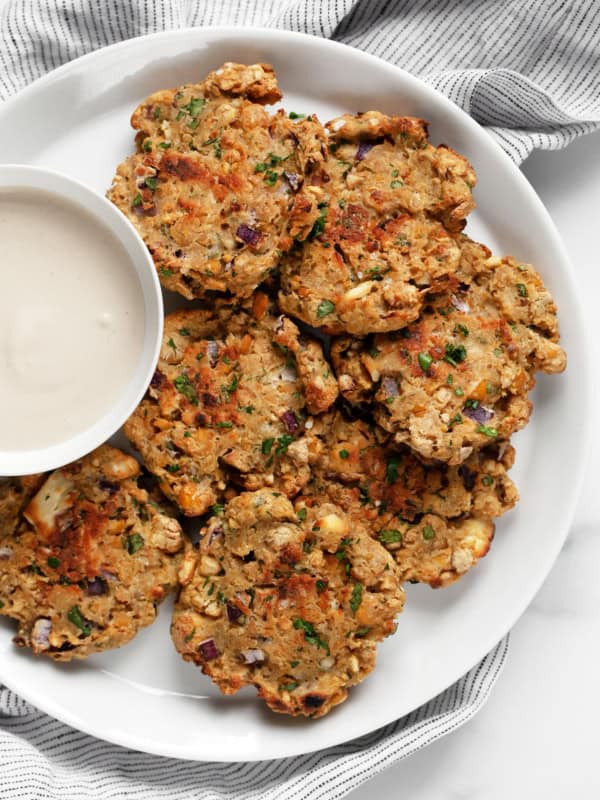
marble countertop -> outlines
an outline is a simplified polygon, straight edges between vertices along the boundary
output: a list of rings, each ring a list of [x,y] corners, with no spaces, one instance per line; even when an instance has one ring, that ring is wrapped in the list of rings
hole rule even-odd
[[[597,742],[596,717],[600,712],[600,583],[596,574],[600,560],[600,492],[594,481],[600,474],[600,426],[589,425],[589,435],[595,440],[579,505],[569,537],[545,584],[512,632],[508,660],[490,698],[479,714],[462,728],[379,775],[349,795],[349,800],[389,800],[404,796],[416,800],[502,800],[518,798],[553,800],[568,797],[588,798],[600,796],[600,772],[597,767]],[[566,151],[533,153],[523,170],[552,215],[580,278],[584,308],[590,332],[599,315],[600,291],[600,257],[596,240],[600,230],[600,132],[575,142]],[[590,370],[600,363],[600,340],[591,341],[594,355]],[[575,412],[568,424],[578,424]],[[559,453],[555,467],[560,468]]]

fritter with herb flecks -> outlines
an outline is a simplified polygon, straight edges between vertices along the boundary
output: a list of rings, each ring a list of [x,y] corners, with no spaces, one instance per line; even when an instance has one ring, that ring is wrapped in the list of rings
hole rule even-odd
[[[139,630],[154,621],[158,606],[175,585],[183,542],[179,523],[157,504],[138,483],[140,468],[137,460],[105,444],[86,457],[51,473],[23,511],[23,516],[15,529],[0,536],[0,613],[18,621],[17,644],[60,661],[66,661],[121,646],[133,638]]]
[[[340,508],[325,500],[295,512],[291,502],[279,493],[263,490],[234,497],[220,515],[212,517],[203,533],[199,551],[189,545],[180,575],[182,589],[173,614],[172,635],[176,648],[185,659],[201,666],[225,694],[233,694],[246,685],[254,685],[271,709],[288,714],[321,717],[346,698],[349,688],[363,680],[375,665],[376,643],[394,631],[394,618],[402,610],[404,595],[392,557]]]
[[[406,447],[390,447],[389,434],[360,420],[348,420],[338,412],[322,416],[315,427],[314,433],[320,445],[313,448],[313,477],[296,504],[330,501],[342,508],[354,523],[362,525],[394,555],[402,580],[425,582],[434,587],[446,586],[461,577],[488,552],[494,533],[494,520],[514,506],[519,497],[507,471],[513,464],[514,450],[506,443],[491,446],[474,454],[458,467],[440,463],[425,465]]]
[[[332,357],[342,395],[354,405],[374,401],[376,422],[394,435],[395,443],[408,445],[424,458],[441,460],[453,464],[463,463],[475,450],[497,440],[505,440],[527,423],[531,410],[528,394],[535,382],[534,372],[558,373],[565,369],[566,357],[558,342],[558,328],[555,305],[536,270],[511,258],[491,258],[489,250],[465,238],[459,239],[463,255],[459,274],[446,290],[428,295],[420,318],[399,332],[372,336],[362,340],[344,337],[333,343]]]
[[[358,335],[397,330],[418,317],[426,291],[446,282],[459,266],[460,251],[450,232],[459,231],[474,205],[471,192],[476,178],[467,160],[447,148],[430,145],[424,121],[407,117],[388,117],[375,111],[353,117],[346,115],[326,124],[331,137],[327,162],[307,180],[321,189],[320,216],[305,243],[297,245],[282,260],[280,302],[282,310],[332,334],[347,333]]]
[[[327,410],[337,397],[337,384],[317,342],[301,335],[294,323],[278,315],[264,293],[255,294],[251,310],[237,309],[218,303],[210,310],[177,311],[166,318],[163,345],[158,367],[147,395],[125,426],[125,433],[142,455],[148,469],[159,478],[162,490],[188,516],[200,515],[221,500],[229,482],[253,490],[268,485],[290,496],[298,492],[310,477],[309,454],[311,415]]]
[[[108,195],[137,228],[153,256],[162,285],[190,299],[224,291],[245,298],[276,269],[281,252],[308,233],[318,215],[318,188],[303,188],[305,177],[324,159],[325,133],[317,118],[307,118],[295,123],[281,111],[271,115],[262,105],[277,101],[281,96],[271,66],[259,64],[249,66],[227,63],[200,83],[158,92],[144,101],[131,116],[139,151],[120,165]]]

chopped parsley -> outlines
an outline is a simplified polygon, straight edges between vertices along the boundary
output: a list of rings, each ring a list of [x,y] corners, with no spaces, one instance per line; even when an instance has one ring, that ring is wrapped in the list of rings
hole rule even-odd
[[[321,593],[327,589],[327,581],[321,580],[322,579],[317,579],[316,583],[317,593]]]
[[[235,374],[230,384],[222,387],[222,391],[226,394],[229,395],[235,392],[238,386],[239,382],[239,377]]]
[[[302,119],[306,117],[307,115],[302,113],[298,113],[293,111],[290,111],[288,117],[289,115],[289,119],[293,120]]]
[[[159,270],[160,275],[164,277],[171,277],[173,274],[173,270],[169,268],[160,267]]]
[[[152,143],[151,139],[148,139],[144,140],[142,148],[144,152],[151,152],[152,150]]]
[[[48,557],[47,562],[48,566],[54,569],[58,568],[60,565],[60,559],[59,559],[55,557]]]
[[[307,510],[304,506],[297,511],[297,516],[298,520],[303,521],[306,519],[307,514]]]
[[[487,474],[482,477],[482,481],[483,485],[488,486],[490,486],[494,484],[494,479],[491,475]]]
[[[170,337],[167,342],[167,346],[169,347],[174,351],[176,351],[177,347],[172,337]]]
[[[458,397],[460,397],[464,395],[464,392],[462,388],[460,387],[456,387],[454,390],[454,394]]]
[[[143,548],[145,544],[145,540],[139,533],[134,533],[126,537],[124,545],[125,548],[130,555],[133,555]]]
[[[323,232],[325,228],[326,221],[327,215],[327,203],[319,203],[318,207],[320,210],[320,214],[318,218],[315,222],[307,238],[310,240],[320,236]]]
[[[157,179],[154,177],[150,176],[145,179],[145,185],[153,191],[155,191],[157,187],[158,183]]]
[[[528,295],[527,287],[522,283],[517,283],[516,286],[518,293],[520,297],[526,298]]]
[[[75,605],[69,611],[67,615],[69,621],[79,629],[80,629],[84,637],[87,637],[91,635],[91,627],[81,613],[79,606]]]
[[[195,388],[187,374],[183,373],[174,379],[174,384],[179,393],[181,393],[192,405],[198,405],[199,399]]]
[[[233,428],[233,423],[229,421],[221,421],[216,424],[216,428],[229,429]]]
[[[142,196],[139,192],[134,198],[132,202],[132,207],[137,207],[141,205],[142,203]]]
[[[171,146],[171,142],[169,141],[166,141],[159,143],[158,147],[162,149],[167,149]]]
[[[402,541],[402,534],[399,530],[395,529],[383,529],[379,531],[378,537],[379,541],[385,544],[396,543],[396,542],[401,543]]]
[[[181,106],[181,109],[187,113],[191,117],[195,120],[199,115],[202,111],[207,101],[203,98],[192,98],[188,104]]]
[[[316,634],[313,624],[301,618],[295,618],[293,621],[293,627],[297,630],[302,630],[304,633],[304,637],[306,642],[319,648],[324,649],[329,656],[330,650],[328,644]]]
[[[264,455],[269,455],[276,439],[272,438],[268,438],[262,441],[261,450]]]
[[[345,449],[341,449],[339,452],[339,454],[340,458],[345,460],[346,459],[349,457],[349,452]]]
[[[390,184],[390,188],[395,189],[404,186],[404,185],[403,181],[399,180],[392,180]]]
[[[317,318],[320,319],[332,313],[335,309],[334,303],[329,300],[322,300],[319,304],[317,308]]]
[[[434,538],[436,534],[435,535],[435,531],[431,525],[425,525],[422,531],[423,538],[426,540],[430,540]]]
[[[360,583],[355,583],[353,588],[352,593],[350,600],[350,606],[354,615],[355,615],[362,602],[362,596],[363,588]]]
[[[289,446],[294,440],[294,437],[288,434],[285,434],[277,439],[277,447],[275,453],[278,457],[286,453]]]
[[[281,689],[287,692],[291,692],[293,691],[299,686],[299,682],[296,681],[292,681],[286,684],[282,684]]]
[[[469,331],[467,327],[463,324],[457,323],[454,328],[454,333],[457,333],[463,336],[463,337],[467,337],[469,335]]]
[[[497,429],[482,424],[477,427],[476,431],[485,435],[491,438],[497,438],[499,434]]]
[[[224,512],[224,505],[220,504],[213,504],[211,507],[211,511],[213,515],[221,516]]]
[[[445,353],[444,360],[452,366],[457,366],[457,364],[465,361],[467,354],[465,347],[462,345],[455,345],[448,343],[445,347]]]
[[[401,462],[400,456],[393,456],[387,460],[386,467],[386,479],[389,484],[393,484],[397,481],[398,477],[398,469]]]
[[[433,359],[428,353],[420,352],[418,355],[418,362],[423,372],[428,372],[432,364]]]
[[[180,469],[180,465],[178,464],[166,464],[166,469],[169,473],[174,474],[178,473]]]

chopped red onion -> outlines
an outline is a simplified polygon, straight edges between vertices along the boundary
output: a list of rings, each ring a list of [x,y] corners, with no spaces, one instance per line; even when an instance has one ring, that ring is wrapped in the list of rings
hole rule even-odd
[[[119,483],[114,481],[109,481],[105,479],[101,479],[99,482],[99,488],[109,493],[113,494],[119,491]]]
[[[152,378],[150,382],[150,386],[154,388],[160,387],[163,382],[163,377],[162,373],[157,369],[154,373]]]
[[[358,146],[356,153],[355,158],[359,161],[363,160],[364,158],[373,147],[375,143],[366,141],[361,141]]]
[[[106,594],[108,591],[108,587],[106,582],[102,577],[97,577],[87,583],[87,594],[90,596],[100,596]]]
[[[104,580],[111,581],[117,580],[117,576],[114,574],[106,570],[101,570],[101,575]]]
[[[50,648],[49,640],[49,636],[51,632],[52,626],[51,620],[44,618],[39,618],[34,624],[32,631],[32,641],[37,648],[46,650]]]
[[[218,359],[218,346],[216,341],[210,340],[207,344],[207,353],[209,357],[210,361],[210,366],[214,367]]]
[[[215,639],[209,638],[200,643],[197,649],[205,660],[213,660],[219,656],[219,653],[214,640]]]
[[[13,554],[13,550],[9,547],[3,547],[1,548],[0,549],[0,559],[10,559]]]
[[[490,419],[494,416],[494,411],[480,404],[473,408],[465,406],[463,409],[463,413],[468,417],[481,425],[485,424]]]
[[[134,213],[139,216],[143,216],[152,217],[156,215],[157,211],[156,205],[154,203],[147,208],[142,205],[138,205],[133,207]]]
[[[242,612],[237,606],[227,603],[226,610],[228,621],[232,623],[237,621],[242,614]]]
[[[300,187],[300,176],[295,173],[284,171],[283,174],[288,183],[293,191],[297,192]]]
[[[459,311],[463,313],[469,313],[470,307],[468,303],[453,293],[451,296],[451,302],[454,307]]]
[[[265,655],[263,650],[259,649],[250,649],[241,651],[241,654],[246,664],[253,664],[263,662],[265,659]]]
[[[223,530],[222,526],[215,526],[210,532],[208,537],[207,544],[210,545],[222,535]]]
[[[389,376],[385,376],[382,381],[382,386],[388,397],[396,397],[399,395],[399,391],[397,381],[393,378]]]
[[[260,240],[261,236],[260,232],[243,223],[238,228],[235,235],[246,244],[252,246],[257,245]]]
[[[300,426],[298,421],[293,411],[287,410],[280,415],[281,419],[285,425],[288,433],[294,433]]]
[[[285,365],[281,370],[279,374],[280,379],[285,382],[295,382],[297,379],[297,374],[295,369],[291,366]]]

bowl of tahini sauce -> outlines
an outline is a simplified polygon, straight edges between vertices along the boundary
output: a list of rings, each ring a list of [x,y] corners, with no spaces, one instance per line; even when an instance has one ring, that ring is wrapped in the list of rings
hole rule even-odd
[[[86,454],[115,434],[140,401],[156,367],[162,335],[163,317],[162,295],[152,259],[142,240],[120,211],[102,196],[69,177],[50,171],[22,165],[0,165],[0,476],[24,475],[59,467]]]

